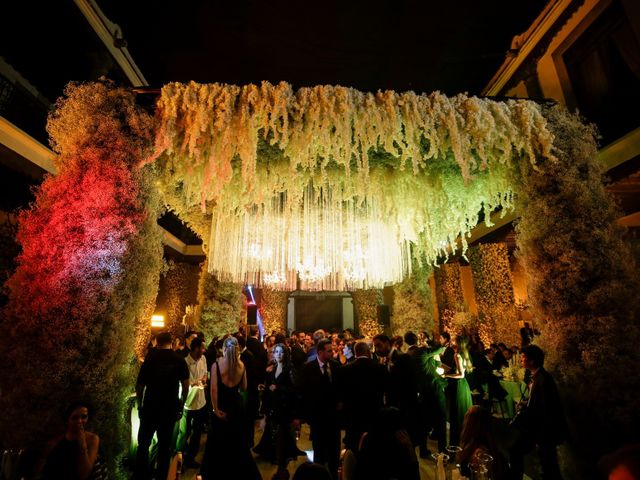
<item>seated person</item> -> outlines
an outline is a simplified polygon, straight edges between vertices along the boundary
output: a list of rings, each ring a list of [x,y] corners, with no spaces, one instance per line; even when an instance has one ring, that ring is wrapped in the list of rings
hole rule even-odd
[[[46,480],[96,480],[108,478],[105,464],[101,461],[100,450],[100,439],[98,435],[85,430],[91,412],[88,403],[79,401],[71,404],[65,411],[66,430],[63,435],[53,440],[49,447],[46,461],[41,479]]]
[[[470,476],[470,465],[482,463],[482,456],[487,455],[493,458],[489,466],[489,478],[496,480],[509,479],[507,462],[498,449],[492,431],[492,417],[490,411],[480,406],[471,406],[465,415],[462,430],[460,443],[461,451],[457,460],[461,466],[461,470],[462,474],[468,477]]]

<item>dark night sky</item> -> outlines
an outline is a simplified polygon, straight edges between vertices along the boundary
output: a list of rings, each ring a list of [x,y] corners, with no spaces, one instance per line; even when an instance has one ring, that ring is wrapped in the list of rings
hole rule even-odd
[[[133,56],[154,85],[172,81],[220,82],[242,84],[265,79],[274,82],[285,80],[297,87],[321,84],[339,84],[366,90],[388,89],[425,91],[440,90],[450,94],[462,91],[478,93],[501,64],[513,36],[525,30],[546,3],[539,0],[428,1],[412,0],[295,0],[192,1],[182,2],[180,10],[169,10],[154,3],[114,0],[104,5],[105,12],[122,27]],[[135,11],[131,9],[132,2],[139,6]]]
[[[215,0],[150,1],[146,0],[97,0],[107,17],[122,27],[130,53],[153,88],[170,81],[219,82],[241,84],[284,80],[296,87],[324,84],[344,85],[367,91],[385,90],[428,92],[439,90],[449,94],[465,92],[478,95],[502,63],[513,36],[524,32],[543,8],[545,0],[420,1],[415,0]],[[0,21],[0,56],[35,87],[48,100],[37,104],[27,125],[17,124],[45,143],[44,127],[47,111],[69,81],[94,80],[104,75],[128,86],[128,81],[72,0],[53,0],[49,1],[15,0],[4,6]],[[20,185],[20,194],[4,191],[8,198],[29,198],[30,180],[15,182],[6,177],[10,185]],[[164,225],[185,239],[177,220],[170,218],[176,228]],[[13,171],[3,166],[1,172]]]
[[[252,82],[286,80],[296,87],[320,84],[339,84],[369,91],[389,89],[427,92],[438,90],[451,94],[465,91],[478,95],[503,61],[513,36],[526,30],[544,6],[544,0],[423,1],[415,0],[233,0],[219,1],[187,0],[177,2],[138,0],[98,0],[99,5],[110,19],[121,26],[131,54],[152,86],[158,87],[169,81],[218,82],[244,84]],[[71,0],[35,1],[11,2],[0,21],[0,54],[49,98],[56,99],[66,81],[91,79],[103,74],[117,77],[117,69]]]

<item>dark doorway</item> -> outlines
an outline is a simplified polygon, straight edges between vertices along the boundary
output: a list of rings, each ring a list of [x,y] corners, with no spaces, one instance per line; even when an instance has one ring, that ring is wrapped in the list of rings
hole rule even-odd
[[[315,295],[313,296],[299,296],[295,298],[295,329],[307,332],[312,332],[317,329],[321,328],[327,330],[341,330],[343,323],[343,316],[342,312],[343,304],[343,296],[331,296]]]

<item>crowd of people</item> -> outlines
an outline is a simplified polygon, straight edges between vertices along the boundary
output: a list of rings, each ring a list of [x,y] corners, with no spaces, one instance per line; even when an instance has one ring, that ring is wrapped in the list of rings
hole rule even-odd
[[[434,439],[438,451],[432,454],[455,452],[457,462],[466,476],[479,464],[486,465],[492,479],[523,479],[523,457],[535,449],[545,478],[561,478],[555,447],[566,439],[567,431],[558,391],[551,375],[544,368],[544,352],[529,342],[511,349],[500,343],[485,348],[477,337],[451,336],[445,331],[434,338],[422,331],[391,338],[382,334],[369,339],[355,336],[352,330],[329,333],[319,329],[311,334],[293,331],[290,335],[275,332],[261,339],[256,325],[212,340],[206,347],[203,334],[191,331],[178,342],[166,331],[155,336],[139,372],[136,389],[140,422],[135,479],[166,478],[175,445],[173,434],[176,421],[185,416],[187,442],[183,449],[185,467],[198,470],[203,479],[227,478],[258,479],[262,478],[251,451],[278,466],[273,479],[289,479],[288,462],[306,453],[298,449],[297,442],[303,421],[309,425],[314,465],[301,464],[293,479],[322,478],[347,480],[374,479],[420,480],[419,457],[430,458],[427,439]],[[99,436],[84,430],[91,408],[83,402],[72,405],[67,413],[67,432],[55,443],[46,465],[44,478],[105,478]],[[506,396],[496,373],[516,359],[518,355],[527,373],[528,390],[510,424],[517,437],[507,451],[497,447],[491,406]],[[154,434],[158,435],[155,468],[150,465],[149,449]],[[201,463],[196,461],[205,431],[206,443]],[[260,421],[261,438],[254,438],[256,421]],[[69,476],[59,477],[61,471],[71,472]]]
[[[309,425],[314,463],[324,465],[334,480],[338,478],[342,443],[350,454],[349,469],[353,478],[379,478],[420,479],[418,457],[429,458],[428,438],[436,439],[438,452],[445,452],[447,446],[461,446],[460,461],[464,471],[483,453],[492,458],[493,478],[522,478],[522,456],[541,442],[540,460],[548,478],[560,478],[554,448],[564,437],[559,426],[564,424],[560,402],[552,378],[545,372],[540,348],[523,343],[522,357],[532,375],[531,392],[513,424],[523,433],[506,459],[498,449],[491,429],[491,404],[494,399],[501,401],[506,395],[496,373],[516,357],[520,348],[497,344],[485,348],[477,337],[451,336],[445,331],[433,339],[425,332],[408,332],[401,338],[380,334],[370,340],[356,337],[353,331],[272,333],[261,340],[256,325],[211,341],[205,350],[203,334],[191,331],[182,342],[173,341],[168,333],[158,334],[156,347],[149,352],[138,377],[141,421],[137,467],[138,478],[151,478],[146,454],[153,431],[158,433],[157,478],[164,478],[171,453],[170,429],[184,407],[187,417],[187,445],[185,449],[185,466],[198,469],[204,479],[220,477],[261,478],[250,450],[278,465],[274,478],[289,478],[288,462],[304,454],[295,444],[303,421]],[[208,432],[202,464],[195,462],[205,424]],[[260,419],[262,436],[254,440],[255,422]],[[541,397],[545,405],[537,405]]]

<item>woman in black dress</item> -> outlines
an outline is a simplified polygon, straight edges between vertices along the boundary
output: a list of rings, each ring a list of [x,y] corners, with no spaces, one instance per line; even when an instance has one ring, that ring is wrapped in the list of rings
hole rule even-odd
[[[240,390],[246,390],[247,386],[246,368],[239,357],[238,343],[236,337],[229,337],[224,340],[222,357],[214,363],[211,369],[211,398],[213,410],[211,421],[211,427],[207,439],[201,472],[203,479],[234,478],[250,480],[262,479],[260,474],[243,435],[244,429],[244,410]]]
[[[108,472],[105,464],[101,457],[101,444],[99,436],[86,430],[85,429],[90,413],[90,406],[87,402],[78,401],[70,405],[65,412],[66,428],[65,434],[52,442],[41,477],[42,480],[107,480]]]
[[[269,459],[278,464],[278,469],[273,478],[277,479],[286,479],[290,477],[287,468],[288,461],[306,453],[297,449],[293,426],[295,394],[294,390],[295,376],[295,370],[290,360],[289,350],[284,344],[280,343],[273,348],[273,363],[268,366],[265,383],[265,393],[263,401],[263,412],[266,417],[264,432],[258,445],[254,448],[254,452]]]

